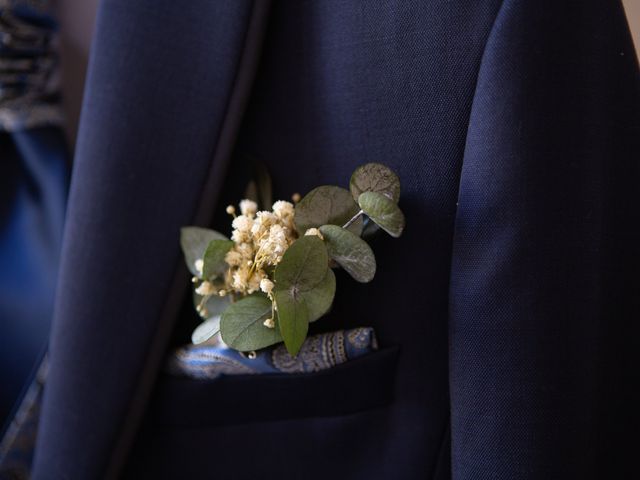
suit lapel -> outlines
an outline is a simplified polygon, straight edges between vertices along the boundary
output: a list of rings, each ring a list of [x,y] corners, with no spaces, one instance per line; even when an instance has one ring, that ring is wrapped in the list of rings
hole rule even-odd
[[[171,333],[188,280],[180,258],[177,235],[182,224],[209,224],[256,68],[269,5],[263,1],[189,2],[188,6],[174,2],[106,0],[99,13],[77,147],[56,312],[51,341],[51,368],[44,403],[33,473],[34,478],[91,478],[116,477],[137,429]]]

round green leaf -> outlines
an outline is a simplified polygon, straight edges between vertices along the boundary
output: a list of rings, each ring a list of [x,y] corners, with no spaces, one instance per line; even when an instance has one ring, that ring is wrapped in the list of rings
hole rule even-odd
[[[211,241],[204,252],[203,261],[203,278],[208,279],[214,278],[223,275],[224,273],[229,267],[225,260],[225,256],[234,245],[234,242],[230,240],[225,240],[217,239]]]
[[[359,212],[357,205],[348,191],[342,188],[335,186],[321,186],[314,189],[305,196],[295,207],[295,222],[298,232],[302,235],[310,228],[328,224],[332,224],[342,226]]]
[[[329,267],[324,279],[311,290],[300,292],[300,297],[304,300],[307,307],[308,315],[308,321],[313,322],[325,315],[331,307],[334,299],[336,287],[336,282],[335,275]]]
[[[394,172],[384,165],[377,163],[368,163],[357,168],[352,175],[350,182],[350,189],[354,199],[358,201],[360,195],[364,192],[375,192],[383,194],[397,203],[400,196],[400,182],[398,177]]]
[[[397,238],[401,235],[405,225],[405,219],[403,214],[395,202],[384,195],[376,192],[364,192],[359,196],[358,201],[360,207],[370,219],[392,236]]]
[[[281,261],[276,267],[274,275],[277,290],[288,290],[294,297],[298,292],[312,289],[324,279],[328,266],[328,257],[327,250],[322,240],[316,236],[303,236],[294,242],[285,252]]]
[[[276,302],[278,314],[278,321],[280,332],[285,344],[285,346],[290,355],[295,356],[304,342],[308,331],[309,316],[306,303],[302,297],[293,294],[288,290],[274,291],[274,297]]]
[[[215,335],[220,331],[220,316],[215,316],[206,320],[202,323],[193,331],[191,339],[193,344],[197,345],[205,342]]]
[[[282,338],[277,328],[268,328],[263,325],[264,321],[272,315],[271,302],[264,294],[252,294],[230,305],[221,316],[220,329],[222,340],[229,346],[240,351],[248,351],[260,349],[281,342]]]
[[[200,274],[195,267],[196,260],[203,258],[206,249],[211,241],[216,240],[228,240],[225,236],[220,233],[213,230],[197,227],[190,226],[181,228],[180,242],[188,269],[194,275],[199,276]]]
[[[323,236],[329,256],[334,260],[352,276],[355,280],[365,283],[370,282],[374,277],[376,270],[376,262],[374,254],[369,245],[359,237],[348,231],[334,225],[325,225],[319,228]]]

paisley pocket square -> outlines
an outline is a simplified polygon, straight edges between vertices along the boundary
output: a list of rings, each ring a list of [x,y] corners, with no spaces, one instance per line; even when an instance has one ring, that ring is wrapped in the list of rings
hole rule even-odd
[[[214,344],[189,345],[180,348],[171,355],[166,365],[166,371],[171,374],[196,379],[214,379],[221,375],[234,375],[315,372],[328,369],[334,366],[362,356],[376,350],[378,346],[373,328],[357,328],[348,330],[340,330],[308,337],[295,357],[290,355],[283,344],[256,352],[241,353],[220,343]]]

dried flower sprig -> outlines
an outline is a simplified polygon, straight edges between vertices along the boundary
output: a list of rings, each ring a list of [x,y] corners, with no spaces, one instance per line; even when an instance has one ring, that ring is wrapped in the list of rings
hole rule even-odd
[[[369,245],[361,237],[371,226],[382,229],[394,237],[400,236],[404,228],[405,218],[397,204],[400,194],[399,178],[384,165],[372,163],[360,167],[352,174],[349,191],[336,186],[318,186],[301,199],[297,193],[293,197],[295,204],[285,201],[275,201],[270,211],[259,211],[256,201],[247,198],[239,203],[239,216],[234,206],[228,206],[226,211],[233,217],[231,240],[216,231],[195,227],[184,227],[181,233],[181,243],[187,265],[193,274],[194,300],[198,312],[205,321],[194,332],[193,343],[204,342],[219,332],[227,345],[241,351],[257,350],[283,341],[288,351],[294,356],[306,338],[309,324],[325,315],[332,306],[337,281],[331,269],[341,267],[360,283],[373,280],[376,269],[375,257]]]

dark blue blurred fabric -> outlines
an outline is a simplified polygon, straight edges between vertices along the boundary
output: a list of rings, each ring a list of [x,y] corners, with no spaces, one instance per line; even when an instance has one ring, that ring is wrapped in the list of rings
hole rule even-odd
[[[22,390],[27,387],[31,376],[44,352],[48,341],[61,243],[68,174],[68,151],[61,129],[57,127],[41,127],[32,129],[0,133],[0,150],[2,157],[0,172],[0,337],[2,344],[0,351],[0,424],[6,419],[12,407],[17,401]]]
[[[48,340],[61,244],[68,175],[69,154],[61,127],[63,120],[56,71],[58,57],[55,48],[55,35],[57,28],[48,1],[9,0],[0,2],[0,343],[0,437],[10,411],[28,385],[43,356]]]
[[[34,478],[161,478],[550,479],[633,478],[638,447],[640,365],[640,212],[636,198],[640,144],[640,82],[637,64],[620,2],[531,0],[339,2],[275,1],[267,15],[262,1],[191,2],[104,0],[99,14],[76,155],[51,348],[51,363],[36,454]],[[383,237],[374,242],[379,274],[371,284],[359,285],[340,274],[333,312],[314,326],[328,330],[364,325],[375,327],[382,350],[338,369],[313,374],[177,381],[158,374],[164,353],[194,318],[178,244],[179,226],[195,223],[225,229],[223,205],[241,194],[243,159],[250,155],[268,164],[279,199],[324,183],[346,185],[353,168],[365,162],[383,162],[399,173],[403,187],[400,203],[407,216],[407,230],[400,240]],[[258,58],[260,65],[251,90],[246,88]],[[251,35],[267,24],[264,40]]]

